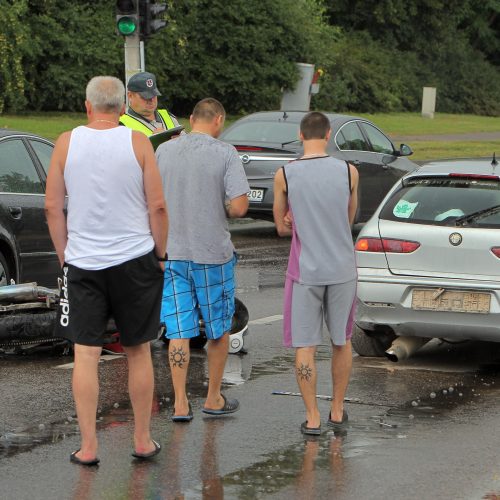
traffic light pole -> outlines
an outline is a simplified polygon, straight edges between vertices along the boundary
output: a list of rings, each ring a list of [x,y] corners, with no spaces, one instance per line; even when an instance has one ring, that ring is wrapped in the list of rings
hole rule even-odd
[[[140,40],[140,36],[137,31],[135,34],[125,37],[124,41],[125,69],[125,80],[127,84],[130,78],[130,77],[137,73],[145,70],[144,52],[144,42]],[[128,104],[128,98],[127,100],[127,106]]]

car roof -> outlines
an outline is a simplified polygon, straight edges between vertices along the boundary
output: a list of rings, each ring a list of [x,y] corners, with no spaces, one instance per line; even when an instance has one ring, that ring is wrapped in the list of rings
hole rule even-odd
[[[50,142],[49,140],[36,134],[15,130],[4,128],[0,128],[0,138],[11,136],[24,136],[37,138],[46,140]]]
[[[426,163],[417,170],[408,175],[412,177],[417,176],[440,175],[458,174],[495,175],[500,176],[500,167],[498,164],[495,168],[492,163],[493,156],[489,158],[465,160],[461,159],[451,159]]]
[[[280,111],[266,111],[253,113],[243,117],[237,121],[241,122],[246,121],[283,121],[286,113],[286,121],[299,124],[305,114],[309,113],[309,111],[296,111],[282,110]],[[328,112],[322,112],[328,117],[330,121],[340,122],[343,123],[354,119],[358,120],[369,121],[363,118],[349,115],[339,114]]]

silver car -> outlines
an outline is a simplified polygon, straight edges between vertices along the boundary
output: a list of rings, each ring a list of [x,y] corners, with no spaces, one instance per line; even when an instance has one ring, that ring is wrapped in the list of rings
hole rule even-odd
[[[353,337],[353,347],[360,355],[375,356],[387,355],[393,362],[408,356],[430,338],[471,339],[500,342],[500,168],[494,158],[487,160],[452,160],[429,163],[397,182],[359,234],[355,245],[359,279],[356,325]]]

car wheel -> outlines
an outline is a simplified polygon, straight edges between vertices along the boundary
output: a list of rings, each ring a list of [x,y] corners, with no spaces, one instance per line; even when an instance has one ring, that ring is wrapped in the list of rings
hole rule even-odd
[[[358,355],[365,357],[385,357],[385,352],[390,346],[395,336],[386,334],[381,332],[379,338],[369,335],[363,330],[356,325],[354,325],[353,334],[351,340],[353,348]]]
[[[5,286],[10,284],[11,274],[5,258],[3,254],[1,252],[0,254],[0,286]]]

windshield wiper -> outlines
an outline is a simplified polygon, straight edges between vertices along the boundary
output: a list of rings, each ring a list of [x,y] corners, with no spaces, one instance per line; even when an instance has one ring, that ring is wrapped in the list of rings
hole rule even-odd
[[[297,142],[303,142],[299,139],[295,139],[290,141],[285,142],[284,141],[281,145],[282,148],[287,145],[290,144]]]
[[[492,215],[500,212],[500,205],[496,205],[486,209],[479,210],[470,214],[459,217],[455,220],[455,226],[465,226],[475,220],[481,219],[490,215]]]

